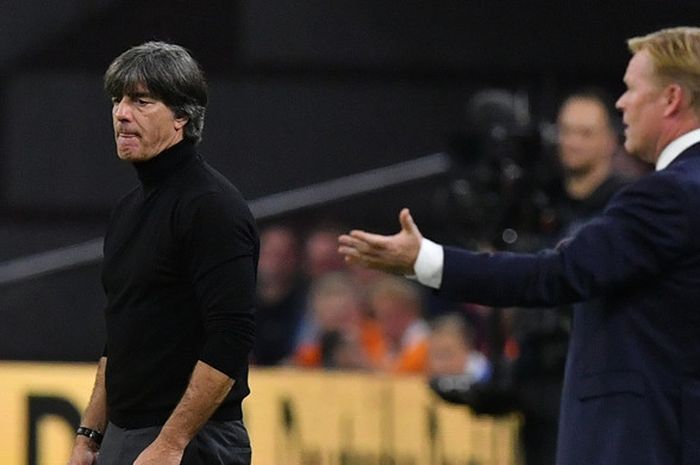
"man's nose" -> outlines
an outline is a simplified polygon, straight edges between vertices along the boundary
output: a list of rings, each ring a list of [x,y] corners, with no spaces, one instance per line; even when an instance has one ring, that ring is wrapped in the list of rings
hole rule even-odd
[[[127,102],[122,101],[114,103],[113,111],[114,117],[118,120],[126,120],[130,119],[131,115],[131,109]]]
[[[615,108],[620,111],[622,111],[624,102],[623,103],[624,94],[620,96],[615,103]]]

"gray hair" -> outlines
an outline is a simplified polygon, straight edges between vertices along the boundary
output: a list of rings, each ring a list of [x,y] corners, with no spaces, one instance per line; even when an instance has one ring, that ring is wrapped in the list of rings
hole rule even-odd
[[[186,49],[180,46],[163,42],[148,42],[130,48],[115,59],[108,68],[104,77],[104,87],[110,97],[119,99],[125,95],[134,95],[138,86],[144,86],[151,95],[160,100],[172,110],[176,118],[184,118],[188,120],[184,130],[184,138],[195,143],[201,142],[207,99],[207,87],[202,70]]]

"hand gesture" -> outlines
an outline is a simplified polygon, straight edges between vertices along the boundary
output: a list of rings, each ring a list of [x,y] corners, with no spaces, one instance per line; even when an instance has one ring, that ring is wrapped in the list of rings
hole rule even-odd
[[[410,275],[414,274],[414,267],[420,248],[422,236],[412,218],[408,209],[404,208],[399,215],[401,229],[397,234],[389,236],[374,234],[358,230],[353,230],[348,234],[339,236],[339,252],[345,256],[345,260],[350,264],[356,264],[397,274]]]

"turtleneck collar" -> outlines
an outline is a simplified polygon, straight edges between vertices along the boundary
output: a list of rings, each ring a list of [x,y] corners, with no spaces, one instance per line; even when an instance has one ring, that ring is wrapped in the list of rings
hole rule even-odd
[[[165,150],[156,156],[144,162],[132,163],[143,186],[152,186],[165,180],[180,167],[197,156],[193,143],[187,140],[183,140]]]

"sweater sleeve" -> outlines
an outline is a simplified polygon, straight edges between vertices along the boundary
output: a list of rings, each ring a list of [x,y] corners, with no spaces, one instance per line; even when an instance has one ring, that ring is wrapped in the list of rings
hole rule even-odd
[[[254,343],[254,305],[257,262],[259,246],[257,231],[251,214],[243,199],[222,193],[201,195],[193,202],[189,217],[190,225],[186,240],[186,248],[191,278],[203,320],[206,338],[199,356],[200,360],[235,379],[244,373],[247,367],[248,355]]]

